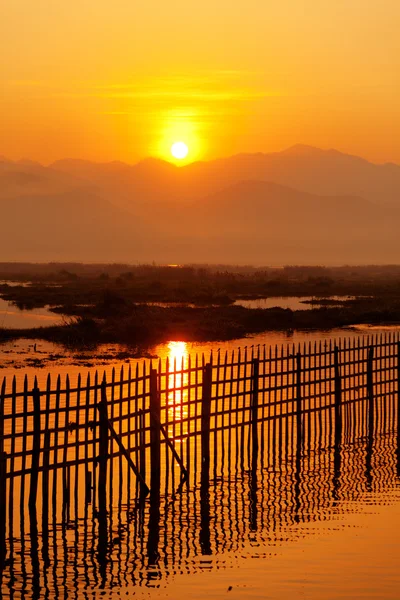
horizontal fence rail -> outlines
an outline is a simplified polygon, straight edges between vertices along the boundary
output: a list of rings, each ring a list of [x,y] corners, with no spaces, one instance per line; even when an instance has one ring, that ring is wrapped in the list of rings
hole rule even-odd
[[[152,523],[160,521],[160,498],[174,498],[183,490],[199,489],[200,498],[207,498],[210,483],[235,477],[238,472],[247,472],[254,484],[261,466],[263,473],[275,472],[280,464],[288,464],[298,474],[300,464],[317,465],[323,456],[333,452],[334,474],[332,495],[337,495],[343,448],[365,442],[368,457],[363,468],[368,480],[374,467],[368,450],[376,436],[395,431],[399,443],[400,375],[400,341],[397,333],[333,342],[295,346],[245,348],[230,354],[212,353],[208,359],[203,356],[190,357],[183,363],[158,361],[112,371],[111,379],[90,373],[84,382],[80,376],[72,386],[68,375],[65,381],[48,376],[45,388],[25,378],[21,389],[15,379],[2,382],[0,399],[0,549],[12,543],[16,531],[24,528],[24,513],[28,510],[33,528],[39,514],[43,539],[48,537],[51,524],[76,522],[87,517],[89,509],[98,520],[99,545],[108,545],[113,525],[109,523],[116,505],[127,512],[148,504]],[[205,554],[209,544],[200,513],[201,544]],[[158,540],[149,539],[150,550],[158,551]],[[0,550],[0,564],[4,567],[8,552]]]
[[[189,357],[184,365],[165,363],[137,365],[135,370],[121,368],[119,375],[113,368],[111,381],[88,374],[86,382],[79,375],[75,387],[71,387],[68,375],[63,385],[59,376],[54,384],[49,374],[45,389],[39,389],[36,378],[31,386],[26,376],[22,390],[17,389],[16,378],[10,383],[3,379],[0,398],[0,451],[7,464],[6,478],[25,477],[34,473],[84,465],[92,470],[98,464],[101,440],[101,417],[99,410],[103,400],[109,432],[112,438],[111,457],[131,455],[145,472],[145,465],[151,463],[150,452],[156,441],[152,432],[156,429],[160,444],[170,450],[180,464],[192,472],[189,438],[210,434],[211,446],[215,446],[220,434],[223,445],[225,429],[238,430],[240,459],[246,462],[249,453],[245,451],[251,439],[258,435],[257,424],[272,420],[275,429],[289,427],[296,434],[297,416],[301,414],[306,442],[312,433],[311,423],[313,414],[325,411],[337,417],[343,404],[347,411],[357,412],[362,397],[371,395],[377,403],[385,394],[399,389],[399,336],[391,335],[341,341],[337,346],[333,343],[306,345],[296,348],[291,346],[247,349],[222,356],[219,352],[207,361],[204,356]],[[353,424],[360,432],[367,423],[367,414],[361,414]]]

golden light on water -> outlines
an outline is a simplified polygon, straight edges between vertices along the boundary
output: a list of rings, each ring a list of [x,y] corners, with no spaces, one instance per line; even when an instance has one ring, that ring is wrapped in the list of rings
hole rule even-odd
[[[187,398],[188,392],[187,388],[188,378],[188,374],[180,372],[187,366],[188,350],[186,342],[180,341],[170,341],[168,345],[168,355],[171,375],[170,373],[168,380],[168,386],[171,391],[168,394],[168,417],[169,421],[179,422],[188,415]],[[177,441],[181,441],[183,431],[181,426],[175,426],[171,424],[168,429],[168,434]],[[186,388],[183,392],[181,388]]]
[[[170,363],[170,368],[173,368],[176,360],[176,366],[178,370],[182,368],[185,360],[188,356],[187,346],[186,342],[180,341],[170,341],[168,344],[168,356]]]

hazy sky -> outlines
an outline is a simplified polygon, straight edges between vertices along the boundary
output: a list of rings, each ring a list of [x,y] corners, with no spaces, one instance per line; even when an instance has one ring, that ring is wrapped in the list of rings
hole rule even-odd
[[[299,142],[354,153],[379,162],[390,161],[400,162],[400,0],[0,0],[0,153],[14,159],[25,157],[47,162],[66,156],[101,160],[118,159],[133,162],[150,154],[168,158],[170,144],[181,139],[189,145],[189,159],[206,159],[243,152],[278,150]]]

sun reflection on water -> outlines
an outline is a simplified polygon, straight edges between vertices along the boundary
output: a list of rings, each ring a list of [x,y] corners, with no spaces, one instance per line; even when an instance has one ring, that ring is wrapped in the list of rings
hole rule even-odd
[[[170,341],[168,344],[168,356],[171,368],[173,368],[176,360],[176,368],[179,369],[183,368],[184,361],[188,359],[188,354],[187,343],[183,341]]]
[[[182,420],[188,417],[188,392],[187,388],[188,378],[188,373],[183,371],[187,368],[188,356],[188,352],[187,343],[182,341],[170,341],[168,344],[168,353],[167,357],[169,362],[168,391],[167,398],[169,427],[167,433],[177,441],[181,441],[185,434],[185,428],[183,428]]]

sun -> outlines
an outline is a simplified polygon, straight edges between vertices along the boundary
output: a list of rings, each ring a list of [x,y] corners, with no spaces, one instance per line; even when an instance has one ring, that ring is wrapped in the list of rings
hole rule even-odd
[[[188,154],[189,150],[187,145],[182,141],[178,141],[174,143],[173,143],[171,147],[171,153],[173,157],[179,160],[186,158]]]

